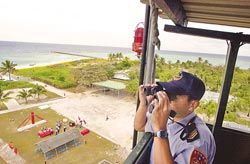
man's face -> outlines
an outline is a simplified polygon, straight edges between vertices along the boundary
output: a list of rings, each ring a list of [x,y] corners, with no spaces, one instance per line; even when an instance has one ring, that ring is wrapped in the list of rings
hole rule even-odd
[[[171,110],[173,110],[178,114],[175,116],[179,117],[181,117],[185,116],[190,113],[191,105],[191,101],[188,101],[188,96],[186,95],[177,95],[175,100],[171,101],[170,102],[170,106]]]

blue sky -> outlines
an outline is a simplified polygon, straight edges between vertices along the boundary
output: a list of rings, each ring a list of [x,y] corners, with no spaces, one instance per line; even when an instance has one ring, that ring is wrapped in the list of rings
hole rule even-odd
[[[0,40],[37,42],[54,43],[79,44],[88,45],[113,46],[118,47],[131,47],[133,40],[134,31],[135,27],[138,22],[144,21],[145,5],[141,4],[139,0],[104,0],[55,0],[0,0],[0,18],[1,22],[0,29]],[[226,41],[218,40],[169,33],[163,32],[164,24],[173,24],[170,21],[159,19],[159,25],[160,37],[162,44],[161,49],[168,50],[189,51],[211,53],[217,53],[226,54]],[[250,34],[250,29],[240,28],[235,28],[223,26],[202,25],[202,24],[189,23],[189,27],[198,27],[217,30],[235,32],[242,32],[246,34]],[[250,56],[250,44],[243,46],[240,50],[239,55]]]

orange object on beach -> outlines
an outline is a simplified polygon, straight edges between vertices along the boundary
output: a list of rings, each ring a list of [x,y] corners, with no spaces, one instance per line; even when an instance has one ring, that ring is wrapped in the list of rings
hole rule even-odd
[[[38,132],[39,137],[41,138],[45,137],[49,135],[52,135],[53,133],[53,129],[49,128],[45,130],[43,130]]]
[[[83,135],[85,135],[89,133],[90,131],[87,129],[83,129],[80,133]]]

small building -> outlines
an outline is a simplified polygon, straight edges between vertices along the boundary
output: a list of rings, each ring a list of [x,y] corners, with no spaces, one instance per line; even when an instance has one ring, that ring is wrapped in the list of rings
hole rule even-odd
[[[102,88],[105,93],[106,90],[110,90],[117,91],[117,95],[119,98],[120,92],[120,91],[125,89],[126,87],[126,85],[124,83],[115,81],[107,80],[108,81],[104,81],[93,83],[93,85],[98,87]]]
[[[58,153],[61,153],[69,149],[70,147],[79,145],[80,143],[80,137],[81,137],[80,133],[78,129],[74,129],[70,130],[60,134],[48,139],[49,140],[42,141],[36,144],[37,146],[37,151],[43,153],[44,155],[45,160],[52,158],[58,155]]]

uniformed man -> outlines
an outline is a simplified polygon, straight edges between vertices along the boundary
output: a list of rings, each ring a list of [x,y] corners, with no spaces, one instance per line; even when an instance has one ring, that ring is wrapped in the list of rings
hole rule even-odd
[[[189,163],[193,164],[200,163],[212,163],[215,155],[216,148],[214,138],[212,134],[206,125],[193,111],[199,106],[199,101],[202,97],[205,91],[205,85],[199,78],[189,73],[182,71],[179,78],[169,82],[158,82],[157,85],[160,86],[162,91],[157,91],[154,95],[150,95],[145,98],[145,86],[139,86],[139,94],[140,104],[135,117],[134,127],[138,131],[152,132],[154,136],[153,144],[151,149],[150,162],[160,164],[178,163],[182,164]],[[171,110],[177,114],[173,118],[169,117]],[[153,106],[152,113],[149,109],[149,106]]]

